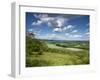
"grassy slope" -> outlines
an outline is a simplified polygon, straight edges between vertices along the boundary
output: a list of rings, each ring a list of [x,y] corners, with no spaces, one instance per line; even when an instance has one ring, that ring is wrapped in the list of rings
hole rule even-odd
[[[47,45],[50,49],[46,52],[43,53],[43,55],[35,55],[27,56],[26,63],[27,63],[26,66],[28,67],[43,66],[55,66],[70,65],[85,64],[89,64],[89,51],[88,50],[84,50],[84,48],[82,51],[78,51],[68,50],[65,48],[60,47],[53,44],[47,43]]]
[[[56,53],[44,52],[44,54],[43,55],[39,55],[35,56],[37,55],[32,55],[27,57],[27,60],[31,61],[33,63],[29,63],[33,65],[31,66],[57,66],[61,65],[59,66],[64,65],[72,65],[83,64],[87,64],[88,62],[88,53],[86,50],[85,53],[83,52],[85,54],[79,53],[81,52],[73,53],[74,52],[64,54],[62,53],[63,54]]]

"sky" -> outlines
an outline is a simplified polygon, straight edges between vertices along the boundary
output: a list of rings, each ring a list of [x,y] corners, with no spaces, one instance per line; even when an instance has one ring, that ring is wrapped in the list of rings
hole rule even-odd
[[[38,13],[30,12],[26,12],[26,32],[34,33],[36,38],[41,39],[56,40],[77,40],[81,41],[80,40],[84,41],[85,40],[89,40],[89,15],[83,15],[67,14],[60,14],[56,13],[58,14],[53,13],[55,14],[51,13]]]

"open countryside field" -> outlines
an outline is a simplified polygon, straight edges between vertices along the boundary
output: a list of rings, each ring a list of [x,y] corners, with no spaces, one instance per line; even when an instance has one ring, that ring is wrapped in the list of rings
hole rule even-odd
[[[26,58],[26,66],[29,67],[45,66],[60,66],[64,65],[62,66],[67,65],[76,65],[89,64],[89,42],[87,41],[54,41],[46,40],[42,40],[40,41],[44,43],[45,46],[46,44],[46,49],[44,50],[42,54],[39,55],[38,53],[33,51],[32,54],[33,55],[28,55]]]
[[[26,36],[25,40],[26,58],[25,57],[26,61],[25,66],[28,67],[35,67],[52,66],[61,66],[78,65],[87,65],[90,63],[89,59],[90,55],[89,50],[90,30],[90,15],[76,14],[59,13],[51,13],[53,12],[47,13],[36,12],[32,11],[34,12],[26,12],[25,15],[25,27],[26,33],[25,31]]]

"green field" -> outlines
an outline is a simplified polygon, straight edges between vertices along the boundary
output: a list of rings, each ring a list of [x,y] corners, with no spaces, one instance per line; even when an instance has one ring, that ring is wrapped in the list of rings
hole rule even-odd
[[[35,39],[34,37],[26,36],[26,67],[31,67],[46,66],[57,66],[72,65],[78,65],[89,64],[89,41],[67,41],[51,40],[43,40]]]

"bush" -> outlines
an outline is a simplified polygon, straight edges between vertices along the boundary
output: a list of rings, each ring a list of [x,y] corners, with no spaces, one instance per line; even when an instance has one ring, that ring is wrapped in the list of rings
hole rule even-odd
[[[26,38],[26,52],[27,54],[25,55],[33,55],[33,52],[38,52],[38,55],[42,55],[44,50],[48,47],[46,46],[45,42],[41,41],[37,39],[35,39],[34,35],[33,37],[31,33],[31,35],[27,35]]]
[[[66,48],[68,46],[64,44],[56,44],[56,46],[62,47]]]

